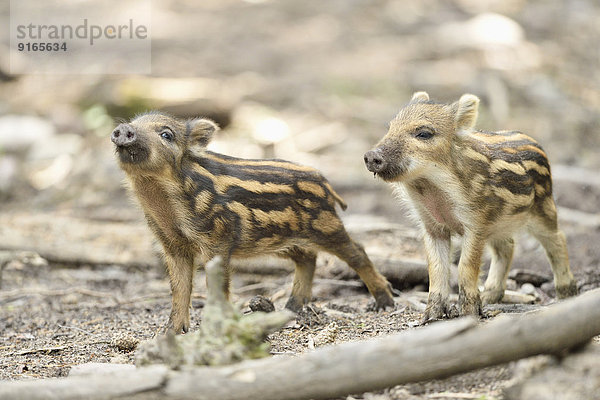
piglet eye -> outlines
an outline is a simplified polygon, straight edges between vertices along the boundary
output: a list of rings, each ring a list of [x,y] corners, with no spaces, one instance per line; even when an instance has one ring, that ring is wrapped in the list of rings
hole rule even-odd
[[[165,130],[161,132],[160,135],[162,138],[168,141],[172,141],[173,139],[173,135],[170,131],[166,130]]]
[[[416,133],[415,137],[422,140],[426,140],[431,138],[432,136],[433,138],[433,132],[429,130],[425,129],[421,129]]]

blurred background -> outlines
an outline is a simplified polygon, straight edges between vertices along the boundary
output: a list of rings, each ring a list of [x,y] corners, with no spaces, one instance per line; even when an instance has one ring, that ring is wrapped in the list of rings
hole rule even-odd
[[[362,156],[386,131],[387,123],[416,90],[427,90],[435,100],[451,102],[467,91],[482,98],[479,128],[488,130],[513,129],[525,131],[543,144],[559,174],[565,165],[600,172],[598,125],[600,121],[600,5],[594,0],[503,1],[497,0],[375,0],[292,1],[240,0],[168,0],[152,3],[152,76],[92,75],[8,75],[7,37],[3,37],[0,58],[0,203],[3,210],[27,208],[61,210],[98,217],[125,218],[126,211],[120,207],[126,196],[108,135],[118,120],[151,109],[162,109],[182,117],[203,116],[215,119],[223,128],[211,149],[240,157],[282,157],[320,168],[339,190],[386,191],[383,183],[374,181],[362,164]],[[363,195],[350,208],[350,212],[371,213],[382,207],[377,196]],[[2,3],[2,25],[8,22],[8,4]]]

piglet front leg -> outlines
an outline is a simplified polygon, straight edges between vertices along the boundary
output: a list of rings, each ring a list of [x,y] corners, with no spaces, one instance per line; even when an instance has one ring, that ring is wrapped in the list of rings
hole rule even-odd
[[[425,323],[447,317],[451,318],[457,315],[456,309],[452,307],[449,301],[450,287],[450,233],[443,232],[432,234],[428,232],[424,236],[424,244],[427,255],[429,278],[429,291],[428,302],[421,322]]]
[[[192,286],[194,270],[193,263],[193,256],[187,255],[173,255],[166,252],[165,258],[172,294],[172,307],[168,325],[176,334],[187,333],[190,327],[190,313]]]

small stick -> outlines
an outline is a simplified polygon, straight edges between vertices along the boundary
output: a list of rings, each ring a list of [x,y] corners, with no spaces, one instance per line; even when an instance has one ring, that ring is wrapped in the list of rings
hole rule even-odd
[[[70,329],[77,330],[86,334],[90,335],[94,335],[94,334],[90,332],[80,328],[73,326],[65,326],[58,324],[56,325],[60,327],[61,328],[66,329]]]

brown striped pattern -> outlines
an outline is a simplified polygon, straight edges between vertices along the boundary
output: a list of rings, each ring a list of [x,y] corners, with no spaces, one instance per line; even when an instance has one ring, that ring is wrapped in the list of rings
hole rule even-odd
[[[185,193],[190,203],[190,208],[195,210],[194,220],[198,221],[198,231],[211,230],[211,225],[216,218],[229,221],[233,230],[238,231],[240,235],[252,241],[271,236],[310,236],[314,234],[329,235],[341,230],[343,227],[334,209],[336,202],[346,206],[322,175],[315,169],[280,160],[247,160],[235,158],[207,151],[203,157],[191,157],[181,166],[185,184]],[[221,212],[214,209],[219,205],[226,206]]]
[[[536,141],[521,132],[510,132],[506,131],[494,133],[490,132],[473,131],[470,136],[472,141],[466,141],[464,155],[467,161],[462,167],[471,170],[470,180],[479,182],[476,186],[470,185],[473,194],[479,194],[481,200],[487,199],[488,219],[491,223],[505,213],[512,214],[522,213],[533,208],[539,213],[544,214],[543,203],[545,198],[552,195],[552,184],[549,165],[546,154]],[[477,162],[484,162],[477,168],[469,168],[470,161]]]

